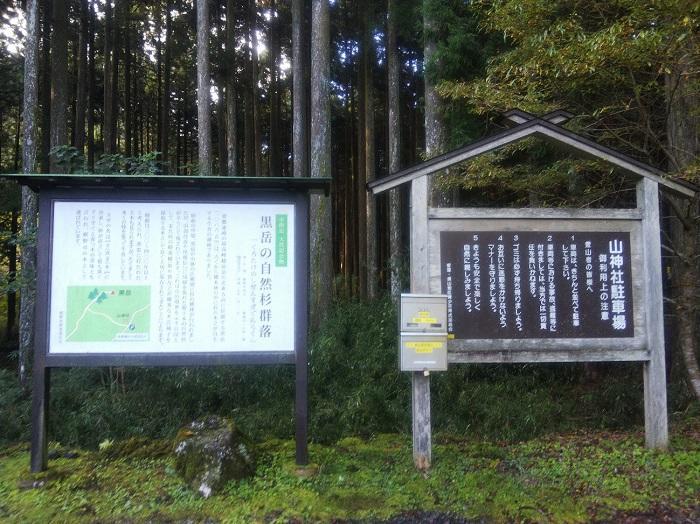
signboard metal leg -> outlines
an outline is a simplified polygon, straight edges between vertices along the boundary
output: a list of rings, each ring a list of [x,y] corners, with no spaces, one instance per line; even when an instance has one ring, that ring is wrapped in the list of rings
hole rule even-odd
[[[658,183],[643,177],[637,185],[637,204],[643,211],[643,245],[645,261],[645,272],[644,279],[647,284],[646,311],[647,319],[647,335],[650,358],[644,365],[644,389],[645,433],[646,447],[658,449],[667,449],[668,443],[667,397],[664,344],[663,301],[661,285],[662,273],[659,214]]]
[[[309,460],[308,447],[308,368],[307,349],[304,347],[297,352],[296,363],[295,405],[295,425],[296,453],[296,464],[300,466],[304,466],[308,464]]]
[[[414,464],[418,469],[423,471],[429,469],[432,461],[431,448],[431,422],[430,399],[430,375],[426,376],[423,372],[414,372],[412,375],[412,418],[413,452]]]
[[[44,471],[47,467],[47,462],[48,456],[47,449],[48,445],[47,436],[47,431],[49,404],[50,374],[50,368],[40,366],[34,368],[33,375],[32,420],[31,451],[31,470],[33,473]]]

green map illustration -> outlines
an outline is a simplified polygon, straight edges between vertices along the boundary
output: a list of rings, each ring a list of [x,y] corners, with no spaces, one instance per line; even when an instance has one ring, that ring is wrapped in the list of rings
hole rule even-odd
[[[102,342],[125,341],[147,341],[150,328],[150,286],[113,285],[115,286],[68,286],[67,293],[66,342]]]

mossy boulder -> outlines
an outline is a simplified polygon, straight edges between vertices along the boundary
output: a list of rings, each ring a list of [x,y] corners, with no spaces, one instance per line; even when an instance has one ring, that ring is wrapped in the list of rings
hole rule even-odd
[[[180,477],[196,491],[206,498],[218,491],[228,482],[253,476],[255,472],[255,453],[252,441],[240,431],[231,419],[214,416],[208,416],[190,423],[179,431],[174,441],[175,467]]]

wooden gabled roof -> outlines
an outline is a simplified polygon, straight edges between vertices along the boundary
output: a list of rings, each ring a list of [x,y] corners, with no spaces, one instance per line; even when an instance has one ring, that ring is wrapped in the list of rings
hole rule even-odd
[[[367,184],[368,189],[374,194],[378,194],[425,175],[429,175],[444,170],[462,162],[532,136],[538,136],[563,145],[582,155],[602,160],[630,174],[651,179],[667,190],[688,197],[693,197],[699,189],[690,183],[672,178],[664,172],[656,168],[559,126],[574,115],[561,110],[555,111],[539,117],[527,112],[516,109],[503,114],[506,118],[517,125],[493,136],[483,139],[376,180]]]

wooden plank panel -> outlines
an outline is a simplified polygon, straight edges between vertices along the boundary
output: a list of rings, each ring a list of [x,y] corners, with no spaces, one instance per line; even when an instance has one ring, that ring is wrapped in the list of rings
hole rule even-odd
[[[536,362],[540,363],[589,362],[622,362],[647,361],[651,358],[649,352],[645,350],[627,350],[621,351],[617,350],[581,351],[553,350],[544,351],[532,350],[521,350],[489,351],[472,350],[468,351],[452,351],[448,353],[448,364],[479,363],[483,364],[490,363],[527,363]]]
[[[646,337],[637,337],[633,338],[597,338],[583,339],[579,338],[565,339],[492,339],[448,340],[448,351],[509,351],[527,350],[534,351],[542,349],[548,351],[559,350],[577,352],[581,354],[588,350],[596,352],[601,350],[628,351],[648,350]]]
[[[607,220],[642,220],[642,212],[638,209],[581,209],[547,208],[453,208],[430,208],[427,215],[431,219],[553,219],[580,220],[600,219]]]

